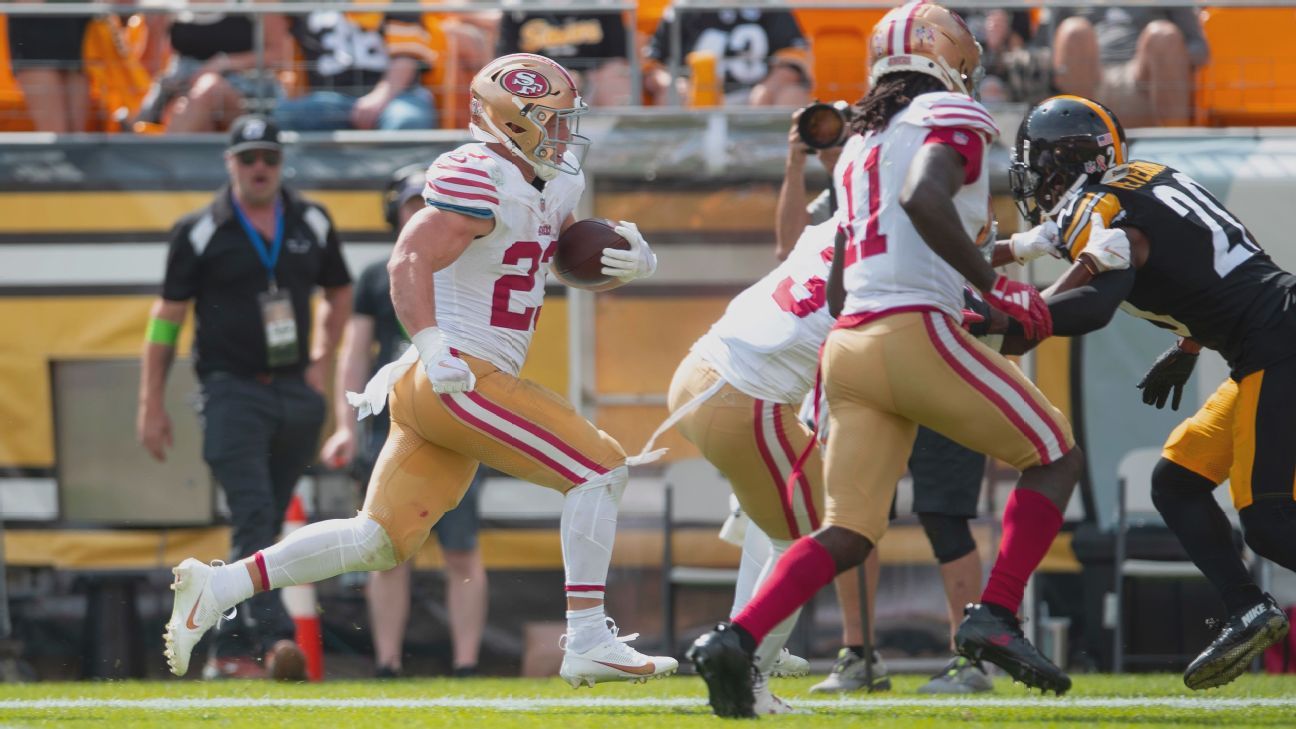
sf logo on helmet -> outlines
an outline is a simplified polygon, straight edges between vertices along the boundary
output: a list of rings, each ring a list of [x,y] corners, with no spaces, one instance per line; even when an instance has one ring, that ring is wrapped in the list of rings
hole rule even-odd
[[[501,85],[508,91],[515,95],[528,98],[534,98],[547,95],[550,91],[548,80],[544,76],[537,72],[525,69],[514,69],[503,75],[500,80]]]

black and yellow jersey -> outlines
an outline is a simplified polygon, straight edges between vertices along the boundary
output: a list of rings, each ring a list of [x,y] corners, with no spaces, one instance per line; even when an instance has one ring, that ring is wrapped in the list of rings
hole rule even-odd
[[[1064,207],[1058,221],[1066,256],[1073,261],[1088,242],[1090,223],[1098,215],[1107,226],[1136,227],[1150,242],[1149,258],[1136,272],[1135,284],[1122,305],[1127,312],[1194,340],[1223,354],[1236,379],[1296,354],[1296,277],[1282,270],[1265,254],[1244,225],[1201,185],[1185,174],[1164,165],[1143,161],[1134,161],[1111,170],[1097,183],[1088,184]]]

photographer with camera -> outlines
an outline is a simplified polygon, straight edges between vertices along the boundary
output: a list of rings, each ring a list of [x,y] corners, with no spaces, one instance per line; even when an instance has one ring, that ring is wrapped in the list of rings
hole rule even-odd
[[[938,560],[947,602],[951,635],[961,619],[963,605],[978,601],[983,567],[968,521],[975,516],[986,457],[920,426],[908,465],[913,481],[913,508]],[[829,220],[838,208],[832,185],[806,204],[805,171],[807,155],[816,154],[831,176],[848,138],[855,108],[842,100],[830,104],[816,102],[794,112],[785,171],[776,212],[777,256],[784,260],[804,227]],[[856,570],[845,570],[835,580],[843,628],[843,645],[830,675],[810,690],[814,692],[885,691],[891,687],[886,667],[877,651],[867,650],[860,610],[861,591]],[[992,690],[992,681],[981,666],[957,655],[918,690],[922,693],[978,693]],[[874,549],[865,562],[869,632],[873,633],[873,617],[881,567]],[[867,646],[877,645],[870,634]],[[864,657],[871,653],[871,668]]]
[[[851,107],[842,100],[829,105],[817,101],[794,112],[788,138],[788,153],[785,165],[785,177],[780,190],[776,211],[776,256],[780,261],[785,260],[806,226],[823,222],[829,219],[836,207],[831,184],[807,205],[805,170],[808,155],[816,155],[831,177],[847,135],[847,121]]]

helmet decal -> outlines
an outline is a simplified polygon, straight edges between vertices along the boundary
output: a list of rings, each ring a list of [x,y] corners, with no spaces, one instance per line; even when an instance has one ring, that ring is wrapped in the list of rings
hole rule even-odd
[[[508,92],[521,97],[530,98],[538,98],[550,94],[550,85],[545,76],[532,70],[524,68],[510,70],[500,77],[500,85]]]

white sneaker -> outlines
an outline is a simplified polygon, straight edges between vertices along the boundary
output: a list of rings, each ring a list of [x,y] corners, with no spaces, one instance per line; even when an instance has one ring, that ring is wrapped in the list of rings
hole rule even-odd
[[[789,678],[802,677],[808,675],[810,671],[810,665],[808,660],[791,654],[788,648],[783,648],[770,670],[770,677]]]
[[[757,673],[753,678],[754,712],[757,716],[768,715],[797,714],[809,714],[809,711],[802,709],[796,709],[780,698],[773,694],[769,684],[769,675]]]
[[[223,566],[224,562],[215,561],[209,566],[189,557],[172,570],[175,578],[170,588],[175,592],[171,617],[166,626],[164,654],[173,675],[182,676],[187,673],[192,650],[206,632],[218,623],[222,617],[221,610],[208,586],[215,567]]]
[[[618,638],[618,629],[612,619],[607,618],[608,629],[606,639],[585,651],[579,653],[568,648],[569,636],[562,635],[559,645],[565,651],[559,675],[575,689],[585,684],[591,687],[600,682],[619,681],[643,682],[675,673],[678,668],[678,660],[663,656],[647,656],[630,647],[627,643],[639,637],[637,633]]]

